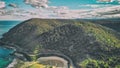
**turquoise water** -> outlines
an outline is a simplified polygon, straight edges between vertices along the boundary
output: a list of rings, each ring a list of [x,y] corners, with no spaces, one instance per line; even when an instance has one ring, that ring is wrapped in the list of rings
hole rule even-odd
[[[89,5],[119,5],[119,1],[118,3],[117,0],[113,1],[115,2],[105,3],[98,3],[97,0],[48,0],[49,2],[49,6],[65,6],[70,8],[71,9],[79,9],[83,8],[81,9],[85,8],[83,9],[87,8],[87,9],[92,7],[89,6],[85,6],[89,4]],[[33,7],[24,3],[24,0],[2,0],[5,1],[7,5],[10,3],[15,3],[20,7],[18,8],[27,9],[33,9]],[[84,6],[83,7],[83,5],[84,5]],[[105,6],[103,6],[103,7],[104,7]]]
[[[9,55],[14,51],[9,49],[8,49],[1,47],[0,48],[0,68],[5,68],[11,61],[12,63],[13,57],[14,56]]]
[[[19,23],[21,22],[19,21],[0,21],[0,39],[2,36],[2,34],[6,33],[9,29],[13,27]]]
[[[12,52],[12,50],[1,47],[0,48],[0,58],[4,58],[9,56],[8,55]]]
[[[9,55],[14,51],[9,49],[8,49],[1,47],[0,48],[0,68],[5,68],[10,62],[11,64],[12,59],[13,61],[13,56]],[[2,35],[8,31],[10,29],[16,25],[20,23],[20,21],[0,21],[0,37],[2,37]]]

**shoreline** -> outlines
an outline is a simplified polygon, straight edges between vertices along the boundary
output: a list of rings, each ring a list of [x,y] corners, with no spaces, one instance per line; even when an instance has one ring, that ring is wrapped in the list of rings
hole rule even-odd
[[[5,68],[13,68],[17,63],[17,59],[14,58],[13,61]]]

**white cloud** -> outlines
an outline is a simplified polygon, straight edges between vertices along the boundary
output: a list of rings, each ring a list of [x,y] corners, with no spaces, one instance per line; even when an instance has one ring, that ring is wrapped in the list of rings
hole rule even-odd
[[[5,2],[1,1],[0,2],[0,9],[3,8],[5,8],[6,7]]]
[[[100,2],[113,2],[115,0],[97,0]]]
[[[24,9],[22,10],[18,8],[12,9],[11,10],[3,9],[0,10],[0,20],[9,19],[7,20],[11,19],[12,21],[12,19],[16,20],[20,19],[21,20],[25,20],[31,18],[60,18],[69,19],[78,18],[76,19],[81,18],[83,19],[86,18],[90,19],[95,18],[113,18],[120,17],[120,12],[119,14],[120,9],[120,5],[116,6],[106,5],[99,5],[93,4],[95,5],[91,5],[87,4],[89,5],[80,5],[82,6],[86,6],[91,7],[96,9],[79,9],[73,10],[72,8],[72,10],[68,8],[65,6],[58,7],[54,6],[50,6],[46,8],[40,8],[33,10]],[[49,1],[45,0],[25,0],[26,3],[36,7],[42,7],[43,4],[47,5],[47,2]]]
[[[48,7],[48,0],[25,0],[26,5],[27,4],[31,4],[30,5],[37,8],[41,7],[46,8]]]

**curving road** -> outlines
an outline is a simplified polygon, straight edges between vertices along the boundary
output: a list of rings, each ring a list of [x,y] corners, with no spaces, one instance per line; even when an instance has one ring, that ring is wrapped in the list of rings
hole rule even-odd
[[[55,66],[57,68],[69,68],[68,61],[60,57],[54,56],[50,56],[46,57],[42,57],[38,58],[37,62],[38,61],[39,63],[50,64],[48,65]]]

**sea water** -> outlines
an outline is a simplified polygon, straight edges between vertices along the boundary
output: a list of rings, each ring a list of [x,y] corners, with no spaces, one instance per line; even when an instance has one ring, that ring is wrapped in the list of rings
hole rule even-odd
[[[13,56],[9,54],[13,53],[13,50],[4,48],[2,47],[0,47],[0,68],[5,68],[8,64],[12,62],[13,58]]]
[[[0,47],[0,68],[5,68],[8,64],[12,62],[13,58],[10,54],[14,51],[13,50],[4,48],[5,47]],[[0,21],[0,37],[2,37],[2,35],[10,30],[11,28],[20,23],[20,21]]]
[[[19,23],[21,22],[19,21],[0,21],[0,39],[4,33],[5,33],[10,29]]]

